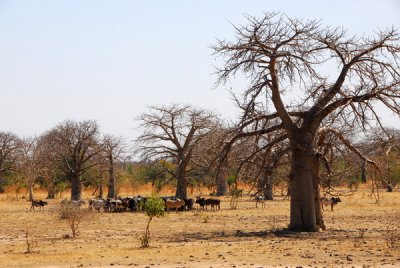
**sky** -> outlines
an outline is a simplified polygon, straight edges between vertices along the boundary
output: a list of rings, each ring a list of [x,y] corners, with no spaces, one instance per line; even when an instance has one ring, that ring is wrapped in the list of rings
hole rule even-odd
[[[234,35],[232,24],[245,23],[244,14],[260,16],[267,11],[285,12],[289,17],[309,19],[321,19],[321,24],[343,27],[353,34],[371,35],[378,29],[393,26],[400,28],[400,1],[392,0],[324,1],[216,0],[191,1],[187,0],[132,1],[74,0],[0,0],[0,131],[10,131],[24,137],[39,135],[65,120],[97,120],[102,133],[116,135],[128,139],[134,139],[137,134],[138,117],[148,106],[175,103],[191,104],[211,110],[225,118],[235,119],[238,113],[228,89],[240,94],[246,85],[245,79],[232,85],[213,87],[217,77],[213,74],[221,60],[212,55],[211,47],[218,39],[232,39]],[[384,123],[390,126],[400,127],[400,120],[387,112],[383,112]]]

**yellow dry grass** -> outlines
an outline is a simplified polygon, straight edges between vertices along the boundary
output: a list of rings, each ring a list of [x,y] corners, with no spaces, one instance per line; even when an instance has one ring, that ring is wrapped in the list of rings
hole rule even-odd
[[[0,267],[178,267],[269,267],[273,266],[334,267],[400,267],[400,248],[389,248],[387,244],[389,233],[386,227],[397,228],[400,236],[400,193],[381,193],[379,205],[369,197],[367,190],[361,190],[353,195],[342,197],[343,202],[336,206],[334,211],[325,211],[324,216],[327,227],[325,232],[292,234],[277,234],[270,231],[286,227],[289,221],[289,201],[279,197],[273,201],[267,202],[266,208],[255,208],[255,203],[248,196],[241,199],[236,210],[229,210],[229,198],[223,198],[221,211],[214,212],[197,210],[179,213],[169,212],[164,218],[155,218],[151,225],[151,247],[146,249],[140,248],[140,236],[144,233],[147,217],[142,213],[92,213],[78,229],[79,235],[74,239],[63,238],[70,232],[65,221],[60,219],[57,213],[60,200],[50,200],[44,212],[29,212],[30,203],[24,200],[13,201],[5,195],[0,195]],[[33,246],[33,253],[26,254],[26,229]]]

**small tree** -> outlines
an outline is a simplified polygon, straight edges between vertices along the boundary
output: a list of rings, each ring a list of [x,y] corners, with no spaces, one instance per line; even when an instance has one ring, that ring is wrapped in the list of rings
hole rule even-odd
[[[231,192],[231,198],[230,205],[231,209],[236,209],[238,204],[239,198],[242,197],[243,193],[243,189],[239,189],[235,187]]]
[[[67,204],[61,207],[61,209],[60,213],[61,219],[66,219],[69,226],[72,232],[72,237],[75,238],[77,234],[77,230],[80,224],[85,219],[89,212],[86,210],[82,209],[78,206],[74,204],[68,204],[67,202]]]
[[[165,205],[163,199],[157,196],[153,196],[149,198],[148,198],[145,204],[145,210],[146,214],[149,218],[146,228],[146,229],[145,233],[141,239],[141,243],[142,247],[149,247],[150,234],[150,230],[149,229],[150,223],[154,216],[155,217],[159,217],[164,216],[165,210],[164,211]]]

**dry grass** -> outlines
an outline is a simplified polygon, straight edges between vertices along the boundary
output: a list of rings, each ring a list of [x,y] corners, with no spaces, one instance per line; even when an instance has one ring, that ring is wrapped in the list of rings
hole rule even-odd
[[[68,226],[57,214],[60,200],[51,200],[43,212],[29,212],[30,205],[26,200],[12,201],[0,195],[0,267],[92,267],[96,266],[185,267],[263,267],[268,266],[353,267],[384,267],[400,267],[400,249],[387,247],[387,226],[398,226],[400,221],[400,193],[382,193],[379,205],[361,190],[353,196],[342,197],[342,202],[335,207],[335,211],[324,211],[327,228],[326,232],[293,234],[279,234],[270,231],[286,227],[289,220],[289,201],[279,199],[266,203],[266,208],[255,208],[255,203],[247,195],[241,199],[236,210],[229,209],[229,196],[223,199],[221,211],[170,212],[164,218],[156,218],[152,224],[152,247],[145,249],[140,248],[140,238],[146,228],[147,218],[143,213],[97,213],[80,226],[78,236],[74,239],[64,239],[65,235],[70,233]],[[33,253],[26,254],[26,232],[29,228],[29,237],[36,243]]]

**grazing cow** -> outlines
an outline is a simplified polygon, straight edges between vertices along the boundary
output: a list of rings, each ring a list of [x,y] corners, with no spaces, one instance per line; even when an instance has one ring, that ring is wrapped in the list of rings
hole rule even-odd
[[[85,205],[85,201],[81,200],[72,200],[71,202],[70,200],[70,205],[72,205],[72,206],[80,208],[84,203]]]
[[[123,212],[125,210],[125,206],[123,204],[122,200],[118,199],[107,199],[106,203],[107,205],[107,210],[110,212]]]
[[[168,211],[170,209],[175,209],[177,213],[177,210],[184,206],[185,206],[185,201],[183,200],[167,200],[166,203],[166,210]]]
[[[104,199],[90,199],[89,202],[89,209],[92,210],[93,208],[99,212],[102,212],[100,211],[103,207],[103,210],[105,210],[105,206],[106,200]]]
[[[129,210],[133,212],[137,210],[137,202],[135,198],[130,198],[128,202],[128,206]]]
[[[145,197],[143,197],[139,195],[136,198],[135,196],[136,206],[138,211],[144,211],[145,209],[145,207],[144,206],[147,200],[147,198]]]
[[[329,206],[330,204],[331,208],[331,211],[333,211],[334,204],[335,205],[342,201],[341,200],[339,197],[332,197],[329,199],[325,197],[324,197],[320,199],[320,203],[321,203],[322,210],[324,210],[324,206]]]
[[[79,207],[84,204],[85,204],[85,201],[81,200],[67,200],[65,199],[61,201],[61,207],[70,206],[74,206]]]
[[[185,203],[184,208],[186,210],[192,210],[193,206],[193,199],[189,198],[184,198],[186,199],[183,199]]]
[[[127,210],[129,207],[129,202],[131,198],[127,197],[126,197],[121,200],[122,202],[122,206],[124,207],[123,211],[127,211]]]
[[[258,203],[260,203],[264,209],[265,207],[265,200],[266,200],[264,196],[260,195],[259,195],[255,197],[256,203],[255,201],[256,205],[256,209],[258,207]]]
[[[195,203],[198,204],[199,204],[200,208],[202,208],[204,211],[206,203],[205,201],[205,198],[203,198],[197,197]]]
[[[45,201],[39,200],[32,200],[31,205],[30,212],[32,209],[35,210],[35,207],[39,207],[40,210],[41,208],[44,212],[44,206],[49,204]]]
[[[209,199],[205,199],[205,206],[207,207],[209,205],[211,206],[211,210],[220,210],[220,201],[219,199],[215,199],[211,198]]]

